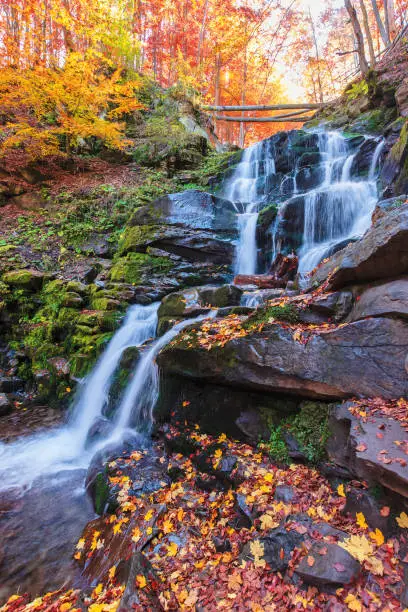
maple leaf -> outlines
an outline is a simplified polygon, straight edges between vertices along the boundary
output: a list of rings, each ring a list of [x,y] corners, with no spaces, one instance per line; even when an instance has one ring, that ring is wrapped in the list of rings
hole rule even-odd
[[[163,532],[166,534],[172,533],[174,530],[174,525],[169,520],[165,520],[163,523]]]
[[[408,529],[408,515],[404,512],[402,512],[399,517],[396,518],[396,520],[400,528],[403,528]]]
[[[254,540],[254,541],[250,543],[250,552],[254,559],[254,563],[255,567],[265,567],[266,563],[264,559],[263,560],[264,552],[264,547],[262,543],[258,540]]]
[[[168,544],[167,551],[167,555],[171,557],[173,557],[177,554],[178,550],[178,547],[176,543],[175,542],[171,542],[169,546]]]
[[[361,512],[360,512],[356,514],[356,521],[359,526],[363,529],[368,529],[368,527],[364,514]]]
[[[348,538],[342,542],[339,542],[338,545],[348,552],[352,556],[359,561],[362,562],[369,558],[373,553],[373,549],[371,544],[365,536],[352,535]]]
[[[312,556],[308,556],[307,559],[307,563],[309,567],[313,567],[315,563],[315,558]]]
[[[385,542],[384,537],[381,531],[377,528],[376,527],[375,532],[371,532],[369,533],[369,537],[378,545],[376,546],[380,546]]]
[[[136,579],[136,583],[137,587],[138,588],[142,589],[146,587],[147,583],[146,577],[143,575],[137,575],[135,581]]]
[[[385,506],[381,508],[380,512],[381,516],[386,517],[388,517],[390,513],[390,508],[387,506]]]
[[[191,607],[195,606],[195,605],[198,600],[198,589],[194,589],[189,592],[187,597],[184,602],[184,606]]]
[[[261,529],[264,530],[269,529],[273,529],[279,526],[279,522],[275,521],[271,515],[266,513],[260,517],[261,525]]]
[[[149,521],[151,520],[154,514],[153,510],[151,508],[146,514],[144,517],[144,521],[148,522]]]
[[[235,591],[239,591],[240,590],[243,583],[242,579],[240,575],[240,574],[235,572],[228,577],[228,589]]]
[[[363,443],[362,443],[360,444],[356,447],[357,452],[358,451],[359,452],[363,452],[367,450],[367,445]]]
[[[360,601],[351,593],[349,593],[345,599],[346,600],[344,600],[348,607],[352,612],[361,612],[363,611],[363,607]]]
[[[342,497],[346,497],[345,491],[344,488],[344,484],[340,484],[337,488],[338,495]]]

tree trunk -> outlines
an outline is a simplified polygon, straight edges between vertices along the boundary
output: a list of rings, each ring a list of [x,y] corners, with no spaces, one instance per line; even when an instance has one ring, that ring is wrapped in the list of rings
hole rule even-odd
[[[371,2],[373,10],[381,37],[385,46],[388,46],[390,42],[388,35],[381,18],[378,6],[376,0],[371,0]]]
[[[367,39],[369,50],[370,60],[370,64],[371,68],[375,68],[376,61],[373,40],[369,25],[368,16],[364,0],[360,0],[360,6],[363,18],[363,22],[365,34]]]
[[[317,40],[314,23],[311,11],[309,8],[309,15],[312,29],[312,33],[314,42],[316,56],[317,64],[317,78],[319,94],[319,102],[322,103],[324,99],[323,94],[321,79],[320,70],[320,61],[318,45]]]
[[[356,11],[350,0],[345,0],[345,5],[350,18],[355,35],[357,44],[357,49],[359,60],[360,70],[363,76],[367,74],[369,68],[365,54],[364,45],[364,40],[363,35]]]
[[[385,15],[386,29],[388,34],[388,38],[390,42],[395,38],[397,31],[395,15],[395,11],[394,0],[384,0],[384,7]]]
[[[197,65],[200,66],[202,61],[202,57],[203,49],[205,38],[207,21],[209,5],[209,0],[205,0],[203,19],[201,25],[199,37],[199,41],[197,55]]]

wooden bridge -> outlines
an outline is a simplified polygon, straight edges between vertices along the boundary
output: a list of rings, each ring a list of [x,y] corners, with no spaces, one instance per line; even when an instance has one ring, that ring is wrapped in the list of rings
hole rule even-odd
[[[213,117],[217,120],[222,121],[244,123],[259,123],[300,122],[304,123],[313,119],[313,115],[304,115],[311,110],[318,110],[323,108],[328,104],[322,103],[297,103],[295,104],[263,105],[231,106],[218,106],[206,105],[201,107],[203,111],[216,112],[238,112],[242,113],[247,112],[270,111],[283,111],[289,110],[294,112],[287,113],[270,117],[257,117],[223,115],[218,114]]]

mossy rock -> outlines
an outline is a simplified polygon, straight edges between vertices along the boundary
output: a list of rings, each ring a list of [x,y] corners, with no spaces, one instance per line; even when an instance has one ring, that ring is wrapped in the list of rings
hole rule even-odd
[[[64,306],[72,308],[81,308],[83,304],[83,300],[81,296],[79,294],[72,291],[67,291],[64,296],[62,303]]]
[[[8,272],[3,275],[3,281],[12,287],[21,288],[28,290],[35,291],[40,290],[45,280],[50,276],[37,270],[25,269],[21,270],[16,270]]]
[[[134,225],[126,228],[125,231],[120,240],[118,248],[118,254],[121,256],[125,255],[131,252],[141,252],[145,251],[147,246],[153,242],[159,237],[161,230],[161,226],[141,225]]]
[[[88,287],[83,282],[73,280],[68,282],[66,286],[66,290],[69,292],[74,292],[82,296],[86,295],[88,291]]]
[[[113,311],[117,310],[121,308],[121,302],[117,300],[113,299],[109,297],[97,297],[92,299],[90,304],[91,308],[95,310],[108,311]]]
[[[81,313],[77,319],[77,329],[81,328],[87,330],[86,333],[89,333],[90,330],[113,331],[117,327],[119,318],[118,314],[110,311],[86,311]]]
[[[166,274],[173,268],[173,264],[167,258],[150,256],[143,253],[130,253],[125,257],[121,257],[117,259],[110,271],[110,279],[114,282],[122,282],[137,285],[142,282],[145,275],[150,275],[159,273]]]
[[[259,214],[257,224],[259,228],[268,228],[275,220],[277,216],[279,208],[274,202],[262,210]]]

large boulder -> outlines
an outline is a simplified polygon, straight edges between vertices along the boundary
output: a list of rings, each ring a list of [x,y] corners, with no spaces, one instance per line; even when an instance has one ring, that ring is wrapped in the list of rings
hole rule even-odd
[[[188,289],[170,294],[164,298],[159,309],[159,317],[180,317],[190,316],[193,314],[200,314],[203,308],[213,307],[220,308],[231,306],[239,305],[242,292],[239,288],[233,285],[226,285],[219,287],[209,285],[200,287]]]
[[[406,203],[378,220],[359,241],[350,244],[321,265],[309,278],[308,283],[310,287],[317,286],[327,279],[329,289],[337,289],[353,283],[367,282],[401,275],[408,273],[408,204]]]
[[[389,190],[391,195],[399,195],[408,191],[408,124],[406,122],[402,130],[398,141],[396,142],[387,156],[381,172],[381,177],[382,183],[386,186],[391,186]]]
[[[357,578],[361,570],[360,564],[344,549],[336,544],[324,543],[315,543],[310,550],[308,556],[303,558],[295,568],[295,572],[305,583],[317,586],[332,586],[348,584]]]
[[[254,333],[232,340],[223,347],[207,350],[181,341],[166,348],[159,357],[159,363],[166,373],[231,385],[246,389],[256,389],[268,392],[288,393],[304,397],[324,399],[343,398],[357,396],[394,398],[408,395],[407,363],[408,345],[408,325],[402,321],[383,318],[363,320],[320,333],[306,331],[307,341],[299,341],[292,329],[276,324],[268,326],[258,333]]]
[[[372,317],[393,316],[403,318],[408,318],[408,277],[372,287],[363,292],[355,302],[354,306],[348,318],[349,321],[356,321],[363,318]]]
[[[218,231],[232,231],[236,226],[236,210],[231,202],[208,193],[195,190],[190,190],[179,193],[170,194],[158,199],[151,204],[136,211],[131,221],[132,225],[143,225],[161,222],[168,224],[180,225],[195,229],[202,229]]]
[[[350,412],[353,407],[353,403],[347,402],[331,408],[329,418],[329,428],[332,434],[327,443],[327,450],[330,457],[335,463],[346,468],[357,478],[366,481],[372,485],[378,484],[408,498],[408,470],[407,457],[405,450],[406,431],[402,424],[397,420],[383,416],[380,412],[372,414],[360,408]]]

